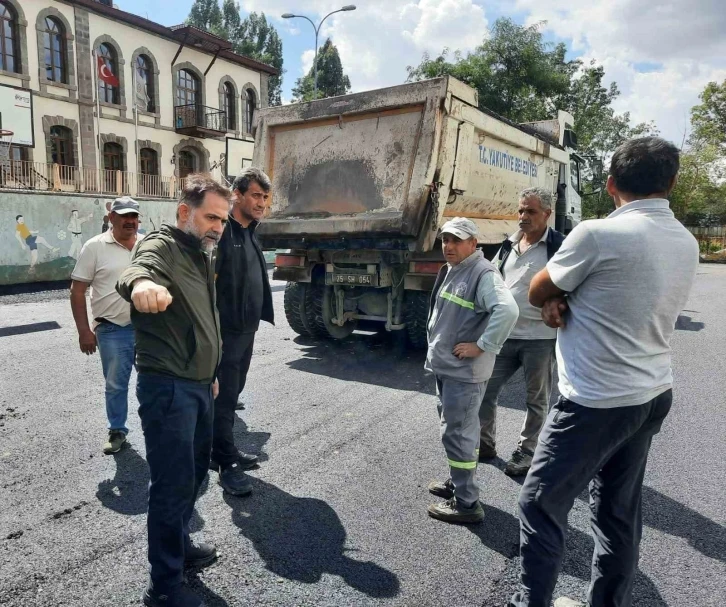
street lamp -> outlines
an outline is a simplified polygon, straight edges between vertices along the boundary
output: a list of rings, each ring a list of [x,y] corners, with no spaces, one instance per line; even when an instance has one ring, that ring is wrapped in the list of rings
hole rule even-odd
[[[315,46],[314,69],[314,99],[317,99],[317,77],[318,73],[317,68],[318,39],[319,33],[323,23],[327,18],[336,13],[352,11],[356,10],[356,5],[347,5],[330,13],[323,18],[317,27],[311,19],[303,15],[298,15],[290,13],[286,13],[281,16],[283,19],[300,18],[308,20],[315,30]]]

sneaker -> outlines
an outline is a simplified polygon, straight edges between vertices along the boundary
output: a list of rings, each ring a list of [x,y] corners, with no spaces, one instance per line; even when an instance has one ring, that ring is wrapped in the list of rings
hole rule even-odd
[[[450,478],[443,482],[439,481],[432,481],[428,486],[428,491],[433,495],[447,499],[454,497],[454,487],[452,482]]]
[[[513,453],[509,461],[508,460],[504,473],[510,476],[519,476],[526,475],[532,463],[533,453],[527,451],[518,447]]]
[[[166,592],[163,592],[153,589],[151,585],[145,591],[142,598],[143,602],[146,607],[204,607],[204,602],[185,585],[181,584]]]
[[[495,447],[486,445],[484,444],[480,444],[479,449],[479,453],[478,457],[479,461],[486,461],[497,458],[497,452]]]
[[[212,563],[219,557],[216,549],[213,545],[201,542],[196,542],[190,538],[186,539],[185,546],[184,565],[190,567],[204,567]]]
[[[445,502],[433,504],[428,507],[428,514],[433,518],[447,522],[465,524],[474,524],[482,522],[484,517],[484,512],[480,502],[478,500],[469,508],[464,507],[458,503],[455,497],[453,497]]]
[[[255,468],[258,464],[258,456],[242,452],[238,452],[238,461],[240,465],[243,470],[249,470]],[[214,471],[218,472],[220,467],[218,462],[211,458],[209,468]]]
[[[240,410],[245,410],[246,407],[244,402],[242,401],[238,401],[235,406],[235,410],[239,411]]]
[[[120,451],[126,441],[126,434],[122,431],[116,430],[109,431],[108,439],[103,447],[103,453],[108,455],[116,453]]]
[[[222,468],[219,474],[219,483],[226,492],[235,496],[244,496],[249,495],[252,491],[252,486],[248,477],[244,472],[239,462],[235,462]]]
[[[582,602],[578,601],[565,597],[560,597],[554,602],[554,607],[588,607],[587,603]]]

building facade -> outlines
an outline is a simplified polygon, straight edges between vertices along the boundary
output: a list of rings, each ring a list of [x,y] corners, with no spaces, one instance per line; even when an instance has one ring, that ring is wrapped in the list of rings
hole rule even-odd
[[[126,193],[147,197],[173,197],[184,177],[191,172],[206,171],[221,175],[235,175],[240,169],[238,156],[227,158],[228,140],[251,150],[256,109],[267,104],[267,78],[277,73],[274,68],[232,52],[228,42],[189,26],[166,27],[94,0],[0,0],[0,84],[32,90],[34,147],[11,147],[12,172],[4,171],[2,186],[63,191]],[[96,74],[111,74],[111,84]],[[140,108],[134,116],[134,103]]]

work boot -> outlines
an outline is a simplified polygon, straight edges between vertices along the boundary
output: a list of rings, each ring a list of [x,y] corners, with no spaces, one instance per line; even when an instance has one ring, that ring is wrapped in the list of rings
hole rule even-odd
[[[142,598],[143,602],[146,607],[204,607],[204,602],[185,585],[180,584],[165,592],[153,589],[151,583],[144,593]]]
[[[587,603],[582,602],[578,601],[565,597],[560,597],[554,602],[554,607],[588,607]]]
[[[120,451],[126,441],[126,435],[123,431],[117,430],[110,430],[107,440],[103,447],[103,453],[108,455],[116,453]]]
[[[479,452],[478,457],[479,461],[486,461],[497,458],[497,452],[495,447],[487,445],[481,443],[479,447]]]
[[[187,537],[185,541],[185,546],[184,565],[190,567],[196,567],[200,568],[209,565],[217,559],[218,555],[216,548],[210,544],[194,541],[191,537]]]
[[[249,495],[252,491],[252,487],[249,478],[244,472],[239,462],[236,461],[231,464],[222,467],[219,474],[219,483],[226,492],[235,496],[244,496]]]
[[[520,447],[518,447],[513,453],[509,461],[508,460],[504,473],[510,476],[519,476],[526,475],[531,466],[532,462],[533,453],[526,450]]]
[[[454,497],[454,487],[452,482],[450,478],[443,482],[439,481],[432,481],[428,486],[428,491],[433,495],[447,499]]]
[[[240,465],[243,470],[247,470],[252,469],[256,467],[258,463],[258,456],[242,452],[238,452],[238,461]],[[214,471],[219,471],[219,463],[212,459],[211,458],[209,468]]]
[[[465,507],[459,504],[454,496],[450,499],[441,503],[431,504],[428,508],[428,514],[433,518],[447,522],[463,524],[474,524],[482,522],[484,517],[484,511],[478,499],[471,507]]]

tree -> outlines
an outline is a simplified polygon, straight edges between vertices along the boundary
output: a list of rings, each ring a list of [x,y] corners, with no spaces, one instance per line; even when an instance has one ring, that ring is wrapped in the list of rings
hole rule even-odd
[[[419,67],[408,67],[408,81],[451,75],[475,88],[479,94],[479,105],[518,122],[540,120],[545,114],[547,98],[565,94],[576,64],[565,60],[566,47],[561,44],[554,47],[544,41],[541,32],[542,23],[526,27],[518,25],[508,18],[499,18],[492,27],[489,36],[475,51],[464,56],[458,52],[454,53],[453,61],[448,61],[449,52],[446,48],[440,56],[433,60],[426,53]]]
[[[726,80],[720,85],[715,82],[710,82],[699,97],[703,103],[693,107],[691,111],[692,139],[697,140],[706,144],[726,146]]]
[[[333,44],[331,40],[327,39],[324,45],[319,49],[317,58],[318,78],[317,82],[318,86],[317,98],[319,99],[347,94],[351,88],[350,80],[344,73],[338,50]],[[295,101],[309,101],[314,99],[314,65],[307,75],[297,80],[292,92]]]
[[[276,68],[281,75],[270,77],[268,89],[268,105],[280,105],[283,68],[282,42],[274,26],[268,22],[264,13],[250,13],[247,18],[241,21],[239,4],[233,0],[224,0],[222,8],[219,7],[218,0],[195,0],[187,20],[188,24],[216,35],[232,43],[234,51]]]

